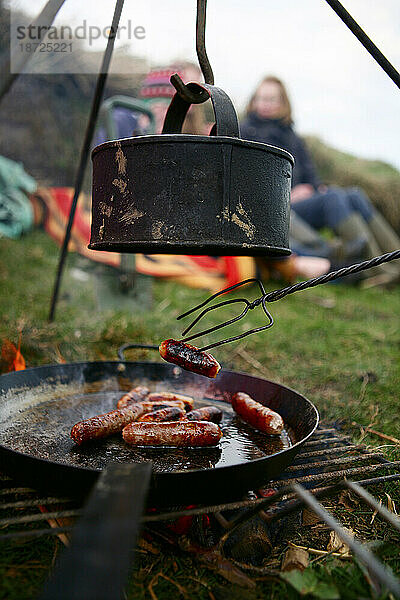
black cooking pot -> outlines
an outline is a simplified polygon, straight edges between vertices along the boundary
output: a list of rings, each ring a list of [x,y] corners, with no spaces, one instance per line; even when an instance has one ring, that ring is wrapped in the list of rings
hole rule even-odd
[[[228,96],[220,89],[212,85],[191,83],[187,85],[194,92],[205,91],[212,100],[216,121],[210,136],[188,135],[180,133],[190,103],[175,93],[167,113],[162,134],[134,137],[104,143],[93,150],[93,185],[91,249],[122,252],[231,255],[290,255],[288,239],[290,186],[293,158],[288,152],[269,145],[240,139],[236,112]]]

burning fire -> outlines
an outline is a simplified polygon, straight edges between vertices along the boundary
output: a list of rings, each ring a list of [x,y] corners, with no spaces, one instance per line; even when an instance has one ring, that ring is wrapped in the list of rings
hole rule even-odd
[[[0,364],[1,372],[6,373],[14,371],[24,370],[26,366],[25,360],[20,350],[21,344],[21,335],[20,333],[18,344],[18,348],[8,339],[4,340],[2,345],[1,352]]]

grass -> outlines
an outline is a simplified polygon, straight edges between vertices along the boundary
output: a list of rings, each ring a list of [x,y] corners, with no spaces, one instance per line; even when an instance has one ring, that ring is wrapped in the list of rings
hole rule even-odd
[[[271,330],[217,349],[213,352],[224,368],[239,370],[270,379],[298,390],[315,403],[324,419],[344,423],[356,441],[361,438],[361,427],[372,423],[376,430],[400,438],[399,404],[400,364],[400,287],[391,290],[373,289],[360,291],[357,287],[330,284],[294,294],[269,306],[276,323]],[[19,241],[0,240],[0,339],[8,338],[16,344],[21,331],[21,350],[29,366],[60,362],[115,359],[118,347],[128,341],[154,344],[167,337],[179,336],[181,327],[174,317],[206,297],[206,292],[181,287],[171,282],[153,281],[153,305],[145,310],[98,312],[94,290],[72,279],[69,271],[62,287],[55,323],[47,323],[50,298],[58,257],[58,249],[43,232],[36,231]],[[179,585],[184,589],[188,598],[235,598],[240,596],[250,600],[261,598],[299,598],[298,592],[279,578],[279,574],[252,577],[256,584],[254,589],[239,588],[191,557],[174,549],[169,550],[160,542],[158,556],[140,551],[127,590],[127,598],[164,598],[180,597]],[[38,593],[56,550],[55,540],[11,545],[0,556],[0,571],[5,582],[0,598],[20,599],[33,597]],[[371,593],[362,571],[355,562],[344,565],[331,558],[313,563],[311,579],[314,583],[314,598],[316,581],[335,585],[341,598],[371,597]],[[387,544],[380,549],[388,554],[387,563],[400,573],[398,546],[393,553],[393,535],[377,518],[371,526],[371,512],[359,505],[352,511],[335,505],[337,515],[360,530],[364,538],[378,537]],[[262,323],[261,313],[253,311],[231,331],[237,333]],[[368,434],[363,440],[368,444],[384,446],[388,456],[399,459],[398,447]],[[398,484],[372,490],[386,504],[385,490],[400,505],[400,494]],[[157,353],[141,350],[129,353],[127,359],[158,360]],[[325,544],[327,532],[319,539],[311,529],[308,533],[310,545]],[[278,564],[285,547],[284,543],[270,559]],[[206,325],[216,324],[223,316],[216,313],[208,319]],[[70,266],[80,266],[79,258],[71,255],[68,260]],[[254,297],[256,289],[248,289],[243,295]],[[280,286],[267,281],[268,290]],[[204,338],[204,345],[216,337]]]

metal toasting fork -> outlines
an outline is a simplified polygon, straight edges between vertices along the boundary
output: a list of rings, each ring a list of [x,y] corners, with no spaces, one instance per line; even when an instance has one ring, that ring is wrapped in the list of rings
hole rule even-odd
[[[240,314],[233,318],[201,332],[184,338],[182,341],[186,342],[218,330],[224,327],[234,323],[245,317],[248,311],[253,309],[261,305],[264,312],[267,317],[268,321],[266,325],[252,329],[239,335],[222,340],[201,348],[201,350],[205,351],[223,344],[240,339],[248,335],[270,328],[274,323],[273,317],[266,308],[265,299],[267,294],[261,281],[256,278],[249,278],[222,290],[214,294],[200,304],[180,315],[176,318],[179,320],[202,308],[217,297],[223,294],[231,291],[243,285],[250,283],[257,283],[260,289],[262,296],[251,302],[245,298],[233,299],[220,302],[203,310],[182,333],[183,337],[209,312],[213,310],[230,304],[239,303],[243,304],[244,308]]]
[[[242,312],[233,318],[195,334],[184,338],[179,341],[188,342],[232,324],[244,318],[249,311],[261,306],[268,320],[267,324],[262,326],[251,329],[241,334],[221,340],[200,349],[204,351],[211,349],[272,327],[274,321],[266,306],[266,302],[272,302],[280,299],[292,293],[332,281],[338,278],[368,269],[386,262],[400,258],[400,249],[329,273],[319,277],[300,282],[284,288],[267,293],[261,281],[257,278],[249,278],[222,290],[214,294],[201,303],[177,317],[179,320],[204,307],[219,296],[250,283],[257,283],[261,292],[261,296],[251,302],[245,298],[237,298],[220,302],[204,309],[190,324],[182,333],[182,336],[186,336],[199,321],[210,311],[235,303],[244,305]]]

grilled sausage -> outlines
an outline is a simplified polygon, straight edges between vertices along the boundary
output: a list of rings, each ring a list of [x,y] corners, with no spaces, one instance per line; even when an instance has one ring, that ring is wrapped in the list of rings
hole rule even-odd
[[[202,375],[212,378],[215,378],[221,367],[214,357],[196,347],[177,340],[169,339],[162,342],[159,347],[159,351],[162,358],[167,361],[178,365],[184,369]]]
[[[125,441],[129,444],[140,446],[164,446],[187,447],[198,447],[213,446],[217,445],[222,436],[222,432],[216,424],[210,422],[200,421],[181,421],[179,422],[163,422],[159,423],[149,422],[132,423],[128,425],[123,429],[122,434]]]
[[[156,410],[143,415],[136,421],[141,422],[145,422],[150,421],[154,422],[171,421],[177,421],[183,418],[186,414],[184,410],[180,408],[176,407],[168,407],[162,409]]]
[[[119,409],[84,420],[79,422],[74,425],[71,431],[71,438],[78,444],[94,439],[107,437],[122,430],[127,425],[139,417],[146,412],[150,412],[150,408],[147,408],[138,403]]]
[[[176,407],[185,410],[185,405],[183,401],[175,400],[177,401],[166,401],[168,400],[157,402],[151,402],[146,400],[140,403],[140,404],[144,406],[147,412],[153,412],[153,411],[170,407]]]
[[[268,434],[278,435],[282,432],[284,425],[282,418],[279,414],[252,399],[249,395],[243,392],[237,392],[232,397],[231,404],[236,413],[245,421],[257,429]]]
[[[189,411],[193,409],[194,404],[194,400],[190,397],[185,395],[168,392],[155,392],[150,394],[146,399],[147,402],[153,402],[162,403],[166,401],[173,401],[184,402],[185,410]]]
[[[143,386],[137,386],[122,396],[119,400],[117,404],[117,408],[123,408],[128,405],[134,403],[139,402],[145,399],[151,391],[147,387]]]
[[[214,406],[205,406],[207,407],[202,407],[198,409],[193,410],[186,415],[187,420],[192,421],[210,421],[216,423],[220,423],[223,415],[222,411],[218,408]]]

